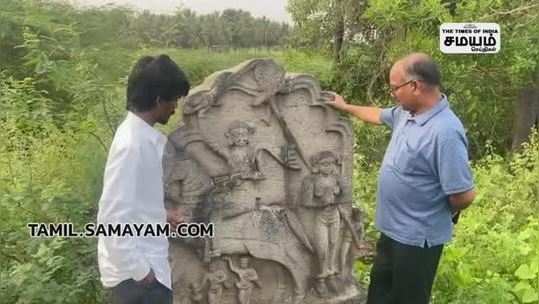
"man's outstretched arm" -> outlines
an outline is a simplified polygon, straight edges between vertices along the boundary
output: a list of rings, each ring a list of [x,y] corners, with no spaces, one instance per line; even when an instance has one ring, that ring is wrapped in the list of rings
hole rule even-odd
[[[336,94],[333,101],[328,103],[330,105],[338,109],[351,114],[361,120],[365,122],[378,125],[382,124],[381,115],[382,109],[378,107],[366,106],[361,106],[349,104],[345,101],[342,96]]]

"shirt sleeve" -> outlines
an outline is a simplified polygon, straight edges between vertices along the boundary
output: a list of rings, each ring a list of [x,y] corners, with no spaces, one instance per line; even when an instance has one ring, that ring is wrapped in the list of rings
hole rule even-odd
[[[467,141],[465,135],[455,131],[453,132],[446,132],[448,133],[440,142],[437,153],[437,168],[441,186],[444,193],[448,195],[465,192],[472,189],[474,186],[471,168],[470,167],[467,149]]]
[[[394,106],[394,107],[382,109],[381,116],[380,118],[383,123],[387,125],[391,128],[393,129],[394,124],[397,122],[402,111],[401,107],[399,106]]]
[[[121,148],[111,155],[106,167],[105,172],[103,192],[99,205],[98,220],[98,224],[117,224],[136,223],[138,219],[137,215],[138,209],[136,190],[141,185],[137,185],[138,178],[144,172],[140,172],[142,157],[139,149],[131,147]],[[110,236],[108,237],[101,237],[99,241],[101,244],[100,253],[106,259],[105,263],[109,266],[130,273],[132,278],[137,281],[142,280],[150,271],[150,264],[141,253],[137,245],[138,239],[135,237],[128,237]]]

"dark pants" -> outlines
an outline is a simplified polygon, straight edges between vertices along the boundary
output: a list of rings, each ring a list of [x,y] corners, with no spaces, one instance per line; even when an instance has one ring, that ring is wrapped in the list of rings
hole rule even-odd
[[[428,248],[424,248],[402,244],[390,238],[382,233],[377,243],[377,252],[371,272],[367,304],[428,304],[430,300],[431,291],[440,257],[443,249],[443,245],[435,246]]]
[[[148,285],[142,285],[131,279],[122,282],[111,289],[111,304],[172,304],[172,291],[160,283],[156,280],[152,283]]]

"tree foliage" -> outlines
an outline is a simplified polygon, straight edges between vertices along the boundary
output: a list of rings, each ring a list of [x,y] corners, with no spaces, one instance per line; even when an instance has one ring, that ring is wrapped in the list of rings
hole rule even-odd
[[[407,0],[389,1],[381,0],[355,1],[357,9],[348,9],[354,6],[345,1],[327,0],[322,1],[306,0],[292,0],[288,6],[296,25],[294,36],[305,37],[298,46],[309,47],[316,46],[323,50],[334,50],[336,41],[332,34],[336,29],[335,19],[339,19],[335,6],[339,4],[346,8],[344,38],[341,54],[335,68],[333,87],[357,103],[387,106],[392,104],[387,93],[387,76],[392,62],[408,53],[420,51],[431,54],[442,68],[444,89],[457,113],[464,121],[467,128],[474,158],[478,158],[486,153],[485,142],[491,142],[497,152],[504,152],[510,145],[515,102],[521,89],[531,86],[539,86],[539,51],[536,46],[539,40],[539,2],[535,0],[508,1],[497,0],[452,1],[442,0],[411,1]],[[439,51],[439,25],[446,22],[495,22],[501,24],[502,49],[498,54],[484,55],[446,55]],[[378,141],[361,138],[370,143]]]

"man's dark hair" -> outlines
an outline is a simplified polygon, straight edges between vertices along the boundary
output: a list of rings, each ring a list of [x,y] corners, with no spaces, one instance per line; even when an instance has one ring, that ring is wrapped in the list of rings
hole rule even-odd
[[[437,64],[430,57],[424,56],[420,56],[419,58],[415,58],[408,64],[406,68],[406,72],[410,79],[420,80],[431,86],[441,86],[441,75]]]
[[[127,109],[139,112],[149,111],[155,107],[158,96],[161,101],[168,102],[174,101],[179,97],[188,95],[190,85],[185,74],[169,56],[165,55],[160,55],[156,57],[148,56],[141,57],[134,66],[128,78],[127,91]]]

